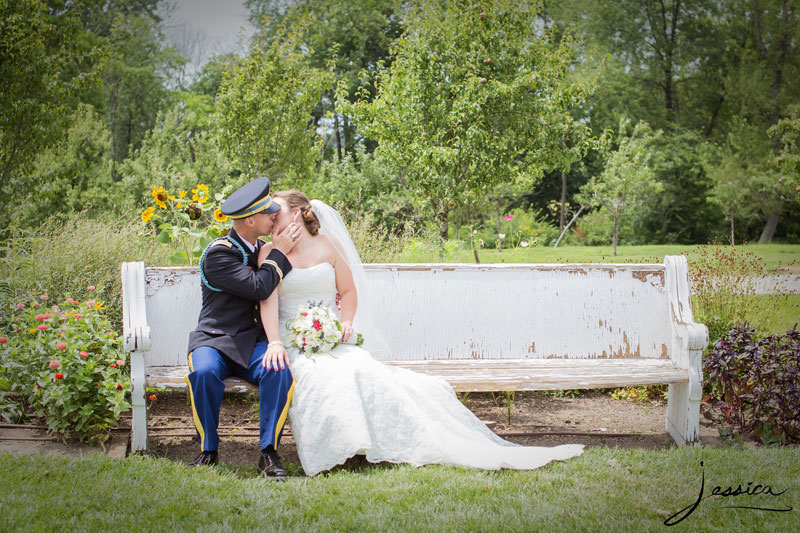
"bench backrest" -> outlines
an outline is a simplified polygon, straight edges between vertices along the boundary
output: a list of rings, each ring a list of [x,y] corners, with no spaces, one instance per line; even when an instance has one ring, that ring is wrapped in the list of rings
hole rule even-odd
[[[665,268],[665,264],[373,264],[365,267],[375,298],[376,318],[392,351],[390,358],[396,360],[442,359],[599,358],[667,358],[673,338],[671,325],[680,313],[669,293],[674,292],[675,276],[689,277],[685,258],[671,258],[680,268]],[[185,364],[188,333],[195,328],[201,303],[199,274],[195,267],[146,268],[144,303],[151,342],[145,361],[148,366]]]

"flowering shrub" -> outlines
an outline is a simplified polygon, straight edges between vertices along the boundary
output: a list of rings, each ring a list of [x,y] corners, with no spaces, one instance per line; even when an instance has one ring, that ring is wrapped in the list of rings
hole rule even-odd
[[[690,272],[692,291],[692,302],[696,320],[709,328],[709,338],[712,343],[723,335],[735,324],[742,324],[747,317],[760,310],[760,305],[769,307],[787,298],[786,294],[771,294],[762,299],[755,298],[757,280],[770,274],[763,260],[754,254],[739,247],[724,246],[717,244],[709,244],[698,248],[699,256],[690,263]]]
[[[153,186],[152,195],[154,204],[141,212],[141,221],[158,242],[171,245],[176,252],[169,258],[171,263],[177,265],[192,265],[198,260],[206,246],[214,239],[227,233],[227,216],[221,213],[220,206],[226,195],[227,189],[212,198],[207,185],[199,184],[190,192],[182,189],[174,195],[159,186]]]
[[[125,357],[119,348],[120,337],[114,333],[99,301],[90,300],[81,302],[68,298],[57,305],[52,305],[45,295],[14,302],[5,302],[1,310],[0,335],[4,340],[0,343],[0,389],[6,393],[3,397],[4,407],[0,412],[21,414],[23,404],[45,420],[51,431],[61,434],[64,438],[75,437],[92,442],[102,442],[108,438],[110,429],[116,426],[121,413],[131,408],[125,393],[131,387]]]
[[[752,431],[766,443],[774,437],[785,443],[800,442],[800,334],[796,326],[783,335],[772,335],[757,339],[754,330],[746,323],[730,330],[717,341],[703,363],[705,376],[712,386],[712,395],[721,411],[725,422],[741,431]]]

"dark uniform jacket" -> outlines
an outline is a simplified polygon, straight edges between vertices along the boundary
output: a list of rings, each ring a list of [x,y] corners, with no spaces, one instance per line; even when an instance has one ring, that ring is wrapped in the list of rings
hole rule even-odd
[[[258,250],[264,243],[258,240],[256,252],[251,253],[241,237],[232,228],[227,237],[237,241],[248,254],[247,267],[243,263],[243,257],[239,248],[226,240],[220,240],[208,250],[203,261],[202,270],[211,286],[222,291],[212,291],[201,280],[202,306],[197,327],[189,336],[189,352],[201,346],[214,347],[229,359],[247,369],[249,365],[256,342],[267,341],[259,311],[259,301],[267,298],[291,269],[291,264],[282,252],[272,249],[262,265],[256,265]]]

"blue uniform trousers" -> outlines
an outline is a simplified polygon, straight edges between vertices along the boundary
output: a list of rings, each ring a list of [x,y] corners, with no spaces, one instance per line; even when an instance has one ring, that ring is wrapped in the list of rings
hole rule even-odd
[[[217,430],[219,419],[219,414],[225,387],[223,380],[230,376],[236,376],[259,386],[260,418],[260,446],[262,450],[271,445],[277,450],[286,419],[295,383],[289,367],[278,371],[262,367],[262,359],[267,347],[267,342],[260,342],[255,345],[248,369],[245,369],[227,359],[217,349],[206,346],[199,346],[188,355],[190,374],[184,379],[188,385],[194,420],[202,450],[213,451],[218,449],[219,441]]]

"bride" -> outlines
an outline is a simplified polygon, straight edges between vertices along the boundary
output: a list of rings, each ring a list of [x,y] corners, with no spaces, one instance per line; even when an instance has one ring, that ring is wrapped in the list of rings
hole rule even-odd
[[[303,220],[303,235],[287,256],[294,267],[284,278],[278,290],[261,303],[261,317],[270,342],[265,359],[267,365],[290,365],[296,383],[289,416],[297,451],[305,473],[311,476],[343,463],[352,456],[364,454],[369,462],[407,463],[415,466],[438,464],[487,469],[534,469],[554,460],[562,460],[582,454],[583,445],[564,445],[553,447],[525,447],[503,440],[492,432],[459,401],[449,384],[442,379],[386,365],[372,358],[370,354],[388,349],[365,306],[368,287],[361,262],[339,214],[320,200],[309,201],[301,192],[291,190],[275,193],[272,199],[281,206],[275,222],[276,231],[295,221]],[[328,354],[307,356],[290,345],[286,323],[296,317],[299,307],[310,304],[327,306],[335,312],[343,325],[342,340],[346,342],[355,330],[364,335],[365,347],[341,343]]]

